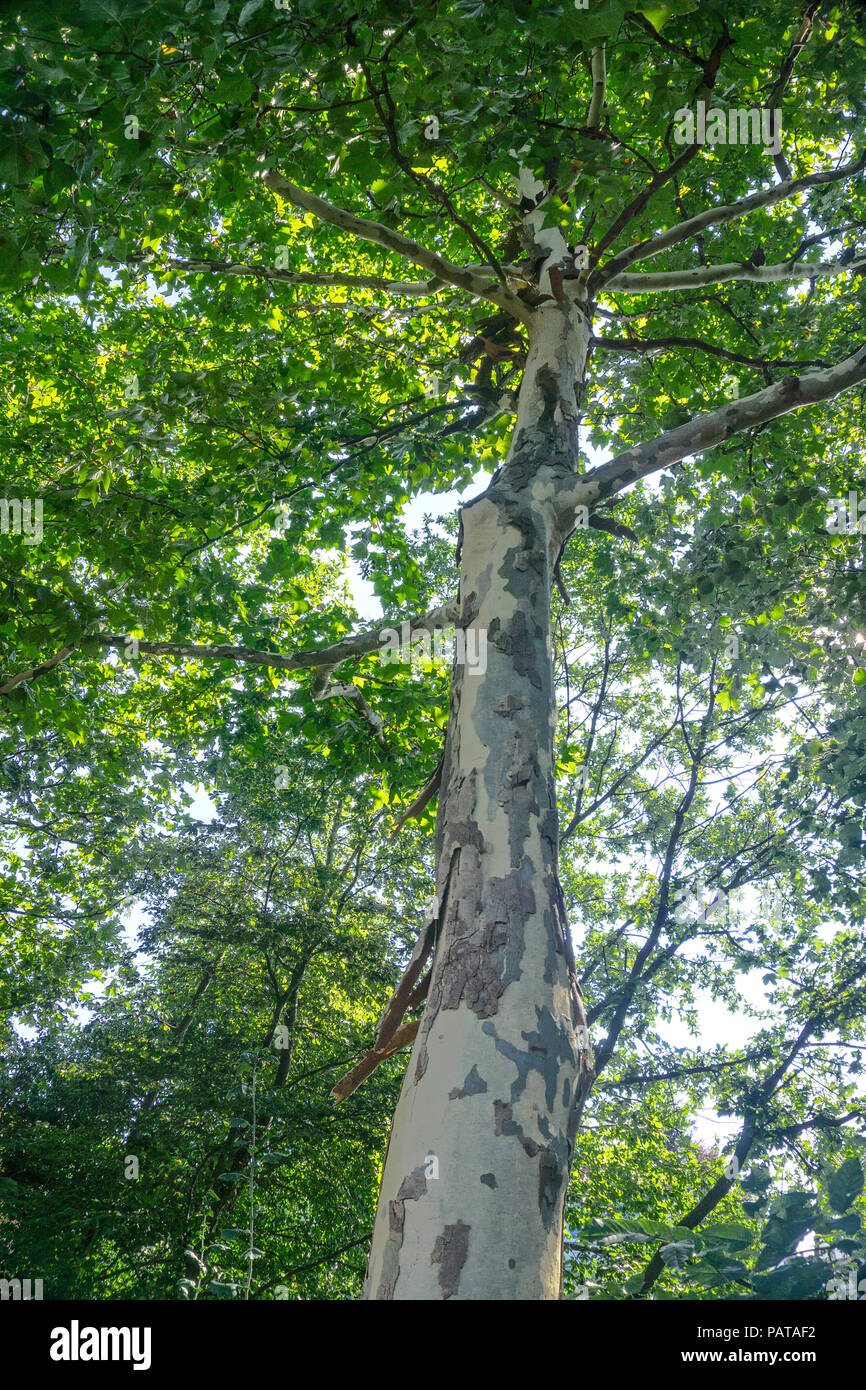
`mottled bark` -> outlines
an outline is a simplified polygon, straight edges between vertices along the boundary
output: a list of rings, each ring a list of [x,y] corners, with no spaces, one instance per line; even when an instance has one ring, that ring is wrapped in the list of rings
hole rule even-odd
[[[490,490],[461,512],[460,626],[466,630],[468,652],[479,651],[479,633],[487,634],[487,670],[455,665],[437,825],[436,943],[427,1005],[408,1065],[386,1156],[365,1295],[373,1299],[556,1299],[560,1290],[562,1217],[578,1109],[591,1081],[591,1057],[557,875],[558,831],[554,770],[555,714],[550,626],[550,594],[553,569],[565,537],[555,492],[577,472],[577,406],[589,328],[572,281],[569,296],[541,305],[534,318],[512,449]]]

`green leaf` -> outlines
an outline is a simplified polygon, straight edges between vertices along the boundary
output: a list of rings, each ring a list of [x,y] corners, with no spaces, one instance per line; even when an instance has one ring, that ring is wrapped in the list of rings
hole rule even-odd
[[[242,9],[238,18],[238,27],[243,29],[249,21],[263,6],[265,0],[247,0]]]
[[[667,1268],[679,1271],[684,1269],[695,1253],[695,1242],[691,1239],[674,1242],[661,1246],[658,1252],[660,1257]]]

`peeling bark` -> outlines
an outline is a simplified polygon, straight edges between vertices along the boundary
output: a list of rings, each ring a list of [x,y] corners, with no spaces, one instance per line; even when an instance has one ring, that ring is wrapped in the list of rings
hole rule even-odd
[[[550,628],[550,593],[554,568],[565,537],[555,495],[578,471],[576,421],[589,329],[576,283],[565,281],[565,298],[540,305],[534,317],[512,448],[491,489],[461,511],[460,623],[487,634],[487,670],[454,666],[436,833],[437,889],[433,912],[436,942],[426,1008],[405,1076],[386,1156],[364,1297],[375,1299],[557,1299],[560,1290],[562,1216],[579,1106],[591,1083],[591,1054],[585,1045],[586,1021],[570,949],[557,873],[558,831],[554,770],[555,715]]]

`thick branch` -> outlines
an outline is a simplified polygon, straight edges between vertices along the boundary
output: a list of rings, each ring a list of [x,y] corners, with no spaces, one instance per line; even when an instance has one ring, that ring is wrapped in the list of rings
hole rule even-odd
[[[861,345],[853,355],[826,370],[788,376],[763,390],[697,417],[683,425],[620,454],[610,461],[588,472],[559,494],[559,502],[566,509],[579,505],[591,506],[600,499],[618,492],[631,483],[724,441],[738,432],[755,427],[803,406],[831,398],[866,378],[866,346]]]
[[[526,305],[507,289],[473,274],[433,253],[397,231],[339,208],[295,185],[274,170],[263,175],[267,186],[294,205],[355,236],[381,246],[426,269],[429,273],[478,297],[488,299],[523,322],[528,322],[531,315]]]
[[[757,267],[748,262],[738,262],[653,273],[626,273],[618,274],[605,283],[604,290],[640,293],[694,288],[719,283],[740,280],[767,283],[789,280],[813,279],[857,271],[866,267],[866,255],[846,265],[840,261],[820,262],[791,261]]]
[[[360,1085],[382,1062],[395,1053],[413,1042],[420,1025],[420,1019],[407,1021],[400,1026],[389,1042],[381,1051],[374,1049],[367,1053],[355,1067],[335,1085],[330,1093],[337,1105],[355,1091]]]
[[[636,261],[652,257],[671,246],[694,237],[708,227],[723,225],[759,208],[769,207],[808,188],[841,181],[856,175],[866,166],[866,153],[857,160],[836,170],[824,171],[795,180],[789,179],[730,204],[711,208],[670,228],[654,237],[628,247],[594,272],[588,283],[590,293],[595,293]]]
[[[45,662],[28,669],[11,677],[0,686],[0,695],[10,694],[16,687],[25,682],[38,677],[50,671],[67,659],[76,648],[74,644],[65,647]]]
[[[300,272],[268,266],[260,263],[244,263],[218,259],[185,260],[169,256],[164,263],[172,269],[189,274],[212,273],[234,276],[247,276],[295,285],[327,287],[338,286],[373,289],[395,295],[410,296],[438,293],[444,287],[437,276],[426,282],[404,282],[376,276],[353,275],[337,272],[320,273]]]
[[[392,625],[384,622],[325,647],[305,649],[292,654],[272,653],[240,646],[205,646],[193,644],[164,643],[139,641],[138,652],[148,655],[174,655],[208,659],[230,659],[288,670],[333,667],[349,659],[381,649],[380,634],[391,629]],[[410,620],[410,627],[431,631],[437,627],[454,625],[457,615],[456,605],[446,604],[425,614],[418,615]],[[123,647],[128,645],[128,638],[98,634],[98,640],[111,647]]]
[[[317,701],[321,701],[338,698],[344,698],[354,703],[373,732],[374,737],[381,747],[385,748],[384,725],[381,716],[377,715],[365,698],[361,689],[357,685],[335,684],[326,679],[313,696]]]
[[[156,642],[134,639],[124,635],[99,633],[91,639],[108,648],[137,652],[138,656],[173,656],[204,660],[233,660],[256,666],[263,666],[290,671],[319,668],[332,669],[346,660],[381,650],[380,635],[393,630],[393,625],[385,622],[321,648],[304,649],[291,654],[269,652],[240,645],[206,645],[190,643]],[[455,602],[449,602],[427,613],[418,615],[409,620],[410,629],[434,630],[439,627],[454,626],[460,619]],[[33,679],[51,670],[67,658],[77,647],[73,645],[63,649],[47,661],[15,675],[0,686],[0,694],[8,694],[23,682]]]
[[[601,116],[606,92],[606,73],[605,50],[604,45],[593,48],[591,56],[591,67],[593,82],[591,98],[586,123],[586,133],[599,129]]]

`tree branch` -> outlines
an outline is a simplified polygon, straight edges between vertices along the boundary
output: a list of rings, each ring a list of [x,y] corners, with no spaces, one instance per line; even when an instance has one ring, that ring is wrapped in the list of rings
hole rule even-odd
[[[608,1080],[608,1088],[616,1088],[630,1086],[649,1086],[690,1075],[709,1074],[743,1065],[753,1060],[766,1056],[772,1049],[769,1044],[754,1051],[719,1063],[702,1065],[680,1067],[665,1071],[643,1074],[630,1074],[615,1080]]]
[[[622,291],[628,293],[646,293],[669,290],[688,289],[725,282],[740,280],[768,283],[789,280],[811,279],[857,271],[866,268],[866,254],[849,263],[787,261],[779,264],[757,267],[748,262],[738,262],[653,273],[624,273],[616,275],[604,284],[604,291]]]
[[[640,213],[655,193],[678,175],[684,166],[691,161],[702,147],[696,143],[690,145],[664,169],[655,174],[645,189],[621,211],[608,230],[594,248],[590,264],[594,268],[609,245],[612,245],[624,227]],[[709,99],[714,88],[723,54],[731,42],[726,26],[716,42],[709,60],[698,60],[704,75],[704,83],[699,95]]]
[[[626,353],[640,353],[667,348],[682,347],[700,350],[727,360],[761,369],[769,368],[784,369],[810,367],[825,368],[833,364],[817,359],[807,361],[788,359],[758,359],[734,352],[697,338],[679,337],[673,336],[664,338],[642,339],[636,338],[616,339],[593,336],[591,346]]]
[[[654,237],[625,249],[602,266],[597,267],[588,280],[589,294],[597,292],[636,261],[654,256],[671,246],[695,236],[707,227],[723,225],[759,208],[769,207],[808,188],[841,181],[854,176],[866,166],[866,153],[857,160],[836,170],[824,171],[797,179],[789,179],[730,204],[708,209]]]
[[[263,177],[266,185],[295,206],[312,213],[321,220],[393,252],[426,269],[429,273],[478,297],[489,300],[521,321],[528,323],[532,313],[523,302],[508,289],[477,276],[429,251],[416,242],[392,229],[339,208],[291,183],[276,171],[269,171]]]
[[[327,668],[322,677],[323,682],[330,670],[349,659],[377,651],[381,648],[380,634],[393,629],[394,623],[382,623],[322,648],[303,649],[289,655],[229,644],[209,645],[138,640],[119,634],[96,633],[91,639],[106,647],[121,650],[128,649],[133,640],[137,643],[135,649],[139,656],[175,656],[203,660],[232,660],[251,665],[270,667],[287,671]],[[459,614],[456,604],[452,601],[409,620],[410,628],[430,631],[459,624]],[[18,673],[0,686],[0,694],[8,694],[23,682],[37,677],[51,670],[67,658],[77,648],[76,644],[65,648],[46,662]]]
[[[361,1083],[389,1057],[413,1042],[420,1025],[420,1018],[402,1024],[394,1034],[389,1043],[380,1050],[374,1049],[367,1053],[355,1067],[335,1085],[330,1093],[337,1105],[355,1091]]]
[[[363,288],[376,290],[396,295],[411,296],[437,293],[444,287],[437,276],[426,282],[406,282],[375,276],[352,275],[339,272],[298,272],[257,263],[245,263],[215,258],[188,260],[169,256],[164,263],[171,269],[189,274],[210,273],[234,276],[247,276],[301,286]],[[149,263],[134,257],[120,264],[136,265]]]
[[[52,670],[68,658],[76,648],[76,644],[65,647],[45,662],[13,676],[0,685],[0,695],[8,695],[17,687],[24,682],[34,679]]]
[[[783,63],[779,76],[767,100],[767,106],[770,112],[770,137],[771,143],[776,135],[773,113],[777,103],[785,89],[801,52],[811,36],[814,18],[823,0],[810,0],[802,15],[798,32]],[[791,179],[791,170],[781,150],[774,157],[774,164],[782,180]]]
[[[743,430],[755,427],[795,409],[831,398],[866,378],[866,346],[861,345],[854,354],[826,370],[788,376],[756,393],[694,418],[685,424],[618,455],[608,462],[575,479],[569,488],[559,492],[558,501],[566,511],[579,505],[592,506],[600,499],[620,491],[631,483],[652,473],[671,466],[688,455],[697,454]]]
[[[752,1101],[745,1110],[743,1127],[733,1155],[740,1170],[758,1135],[757,1115],[758,1108],[771,1094],[808,1039],[816,1024],[816,1019],[810,1018],[806,1022],[788,1055],[755,1092],[751,1093]],[[695,1229],[718,1204],[734,1184],[735,1178],[726,1174],[718,1179],[693,1208],[674,1224],[690,1230]],[[657,1250],[644,1270],[644,1280],[641,1292],[646,1294],[664,1270],[665,1264]]]
[[[705,713],[700,726],[698,749],[692,757],[688,783],[675,811],[659,879],[658,905],[655,917],[647,939],[636,955],[627,980],[614,1011],[604,1042],[596,1050],[596,1076],[604,1069],[612,1055],[642,975],[643,969],[654,948],[669,914],[668,904],[673,868],[684,824],[698,788],[708,736],[714,713],[716,692],[714,681],[715,665],[714,659],[709,674],[709,696]]]
[[[604,45],[593,47],[591,55],[591,68],[593,83],[590,103],[586,121],[586,130],[587,134],[600,128],[600,120],[606,92],[606,66]]]
[[[662,35],[644,15],[639,12],[628,13],[627,18],[638,25],[652,40],[670,52],[693,63],[704,72],[706,65],[704,60],[696,53],[674,43]]]
[[[381,90],[376,88],[368,66],[362,57],[359,64],[366,78],[376,112],[385,131],[393,158],[400,168],[419,186],[425,189],[448,213],[453,222],[463,231],[476,250],[480,252],[486,264],[490,266],[503,288],[507,289],[505,275],[492,250],[459,213],[443,187],[423,172],[415,169],[400,147],[396,126],[396,108],[388,85],[387,76],[383,66]],[[387,112],[379,101],[380,96],[384,96],[387,107]]]
[[[352,684],[335,684],[325,677],[313,694],[313,699],[320,701],[339,698],[344,698],[356,704],[359,711],[372,730],[374,737],[379,745],[385,749],[384,724],[381,716],[377,715],[365,698],[360,687]]]
[[[687,147],[674,161],[654,175],[647,186],[621,211],[610,227],[593,249],[593,264],[596,264],[607,247],[612,245],[623,228],[641,212],[656,191],[672,179],[691,160],[701,147],[697,143]]]

